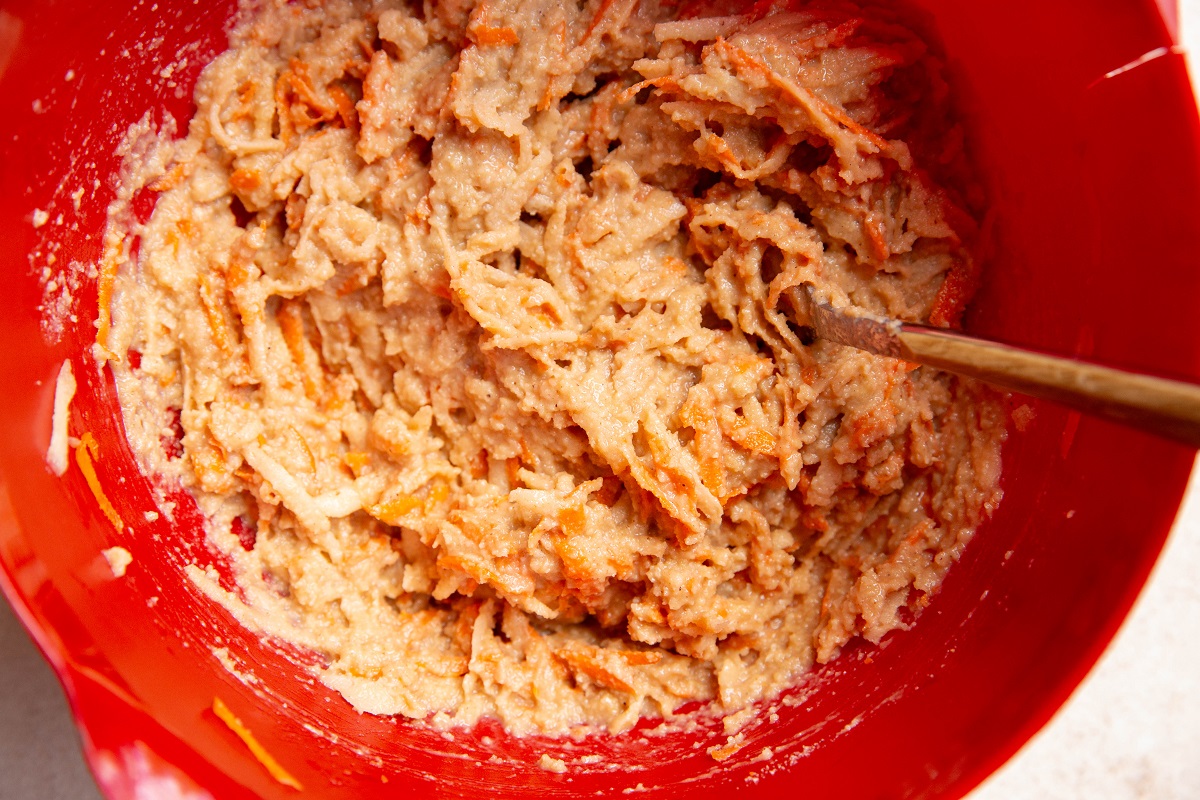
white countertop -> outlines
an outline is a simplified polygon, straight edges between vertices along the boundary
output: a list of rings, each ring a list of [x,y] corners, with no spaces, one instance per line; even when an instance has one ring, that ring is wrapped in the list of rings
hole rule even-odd
[[[1200,799],[1200,581],[1200,469],[1194,469],[1186,498],[1167,545],[1133,611],[1100,661],[1054,718],[1016,756],[969,796],[968,800],[1188,800]]]
[[[973,800],[1193,800],[1200,797],[1200,579],[1200,470],[1194,468],[1187,495],[1165,549],[1134,609],[1100,661],[1054,718],[1019,753],[966,799]],[[1187,50],[1194,85],[1200,85],[1200,0],[1180,0],[1180,40]]]
[[[1200,617],[1200,497],[1200,470],[1196,470],[1170,540],[1142,596],[1108,651],[1053,720],[1006,765],[969,796],[968,800],[1193,800],[1200,797]],[[0,728],[0,772],[4,777],[4,797],[13,800],[98,800],[100,796],[84,765],[64,698],[55,679],[4,602],[0,601]],[[1200,0],[1180,0],[1182,40],[1192,53],[1200,53]],[[1200,77],[1193,59],[1193,76]]]

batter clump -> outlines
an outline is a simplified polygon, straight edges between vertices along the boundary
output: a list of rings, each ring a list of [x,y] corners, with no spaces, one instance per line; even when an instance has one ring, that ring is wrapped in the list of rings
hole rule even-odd
[[[202,73],[186,138],[163,137],[128,180],[124,197],[157,196],[144,223],[116,204],[102,274],[98,351],[116,373],[127,433],[148,469],[190,489],[211,521],[210,539],[233,563],[237,591],[226,592],[196,568],[195,579],[253,628],[320,654],[320,678],[363,711],[466,724],[495,715],[512,731],[564,732],[584,723],[620,730],[696,699],[725,714],[782,689],[858,635],[873,642],[912,621],[997,500],[1003,408],[985,389],[942,373],[815,340],[785,302],[788,289],[810,283],[837,304],[942,325],[954,323],[974,285],[976,232],[960,144],[936,57],[883,7],[802,1],[730,16],[653,0],[455,0],[418,4],[333,0],[321,3],[270,2],[244,13],[227,50]]]

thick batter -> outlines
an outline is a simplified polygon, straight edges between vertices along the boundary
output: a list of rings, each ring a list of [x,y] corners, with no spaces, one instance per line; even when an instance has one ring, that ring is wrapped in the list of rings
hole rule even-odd
[[[873,642],[912,621],[997,500],[1003,409],[987,391],[952,376],[813,339],[785,302],[787,289],[809,282],[841,305],[951,325],[974,287],[976,228],[940,65],[920,39],[882,10],[826,1],[714,18],[701,9],[635,0],[454,0],[421,5],[333,0],[323,3],[270,3],[244,15],[227,50],[202,73],[187,137],[133,152],[124,198],[158,197],[144,223],[124,200],[114,206],[102,279],[98,351],[116,373],[128,436],[149,469],[192,490],[211,521],[210,537],[233,561],[239,592],[227,593],[197,568],[195,580],[255,629],[319,653],[321,678],[362,710],[462,724],[497,715],[510,730],[562,732],[586,723],[624,730],[641,715],[668,715],[691,699],[728,714],[782,689],[858,635]]]

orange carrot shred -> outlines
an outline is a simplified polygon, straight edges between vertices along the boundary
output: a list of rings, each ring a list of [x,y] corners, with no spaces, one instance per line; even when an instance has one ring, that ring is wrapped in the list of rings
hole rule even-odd
[[[180,163],[175,165],[165,173],[147,185],[147,189],[153,192],[161,193],[175,188],[182,180],[188,176],[190,169],[184,164]]]
[[[497,45],[514,45],[519,44],[519,38],[516,32],[510,27],[495,27],[480,25],[468,29],[468,34],[478,46]]]
[[[111,327],[111,305],[118,265],[115,252],[107,252],[104,257],[100,266],[97,301],[98,309],[96,341],[108,359],[117,357],[109,350],[108,339]]]
[[[218,696],[213,698],[212,711],[246,746],[254,757],[262,764],[274,779],[279,783],[299,791],[303,790],[302,786],[257,740],[252,733]]]
[[[365,509],[370,515],[389,525],[398,525],[403,516],[425,505],[421,499],[407,494],[401,494],[385,503],[369,506]]]
[[[97,443],[91,432],[86,432],[82,435],[79,446],[75,448],[76,461],[84,476],[89,488],[96,499],[101,510],[118,531],[122,531],[125,527],[122,519],[107,497],[100,483],[94,467],[93,459],[98,460],[99,456]]]

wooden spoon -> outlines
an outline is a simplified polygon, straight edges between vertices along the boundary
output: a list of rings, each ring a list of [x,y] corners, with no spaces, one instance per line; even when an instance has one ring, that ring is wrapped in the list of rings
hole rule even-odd
[[[938,368],[980,380],[1002,388],[1057,402],[1090,414],[1116,421],[1200,448],[1200,385],[1146,375],[1068,358],[1049,355],[948,330],[837,309],[815,296],[811,286],[796,287],[787,293],[797,312],[797,321],[810,326],[817,337],[877,354]]]

